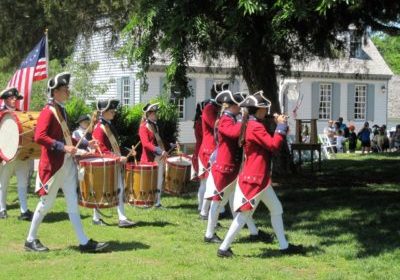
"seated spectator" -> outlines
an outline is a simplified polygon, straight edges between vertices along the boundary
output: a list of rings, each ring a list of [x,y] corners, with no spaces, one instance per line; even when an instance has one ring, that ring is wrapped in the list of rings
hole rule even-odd
[[[350,153],[354,153],[356,149],[357,143],[357,136],[355,132],[355,126],[353,125],[349,125],[348,130],[349,128],[349,134],[348,138],[349,144],[349,151]]]
[[[367,122],[365,122],[363,128],[359,131],[357,135],[361,142],[362,152],[363,155],[365,151],[368,153],[370,152],[371,144],[370,135],[372,132],[371,128],[369,127],[369,123]]]

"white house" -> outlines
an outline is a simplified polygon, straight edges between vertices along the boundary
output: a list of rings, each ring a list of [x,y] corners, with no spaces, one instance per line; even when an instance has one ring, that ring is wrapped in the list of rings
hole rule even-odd
[[[280,99],[282,107],[282,111],[290,116],[290,125],[294,129],[294,119],[318,119],[317,126],[320,133],[326,125],[327,120],[343,117],[345,123],[353,123],[359,129],[366,120],[373,124],[386,124],[387,120],[388,96],[388,82],[393,74],[371,41],[362,46],[361,40],[350,40],[349,54],[345,58],[333,60],[315,58],[307,63],[294,63],[292,69],[292,77],[280,79]],[[136,79],[137,67],[133,66],[128,67],[126,61],[117,58],[109,51],[107,45],[106,34],[98,33],[91,38],[87,44],[77,42],[75,54],[77,60],[84,51],[89,62],[99,61],[99,68],[94,74],[94,83],[102,83],[108,85],[108,91],[103,95],[99,95],[98,98],[120,98],[122,105],[133,105],[139,102],[145,103],[162,92],[165,75],[164,71],[165,63],[161,59],[153,65],[147,75],[149,86],[147,92],[140,92],[140,81]],[[191,61],[188,75],[193,92],[193,96],[183,100],[176,100],[179,105],[181,118],[179,139],[181,143],[187,144],[194,143],[193,121],[195,110],[195,104],[209,97],[210,88],[215,80],[228,80],[228,72],[237,65],[233,59],[224,59],[207,68],[201,60]],[[233,91],[247,91],[247,86],[242,77],[237,77],[231,87]]]

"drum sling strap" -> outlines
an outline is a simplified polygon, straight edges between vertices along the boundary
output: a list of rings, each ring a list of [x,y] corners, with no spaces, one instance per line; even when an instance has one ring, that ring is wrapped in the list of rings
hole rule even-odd
[[[108,139],[109,140],[112,147],[113,152],[119,156],[121,156],[121,152],[117,141],[114,135],[111,131],[108,125],[101,124],[101,128],[106,135]]]
[[[155,136],[157,144],[161,149],[165,151],[165,147],[161,138],[158,132],[158,130],[156,124],[154,124],[148,121],[147,124],[149,125],[147,126],[149,129]]]
[[[72,146],[73,145],[70,131],[69,130],[68,126],[65,120],[62,116],[60,110],[55,106],[49,106],[50,109],[54,115],[56,119],[60,125],[62,130],[66,145]]]

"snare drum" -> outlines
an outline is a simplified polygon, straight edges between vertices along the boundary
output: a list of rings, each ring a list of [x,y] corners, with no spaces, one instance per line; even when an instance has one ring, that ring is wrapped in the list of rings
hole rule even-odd
[[[155,203],[157,187],[157,177],[158,167],[157,163],[135,164],[131,163],[127,163],[125,173],[125,194],[127,198],[128,203],[140,207],[151,207]]]
[[[3,160],[7,162],[12,160],[16,156],[18,149],[20,138],[20,133],[22,129],[18,123],[16,115],[12,112],[8,111],[2,111],[0,114],[0,161]]]
[[[78,174],[80,191],[79,198],[79,204],[84,207],[91,208],[109,208],[118,205],[118,178],[120,170],[119,160],[113,157],[103,156],[104,157],[96,156],[87,156],[79,159],[79,169]]]
[[[41,150],[41,146],[34,141],[34,132],[40,112],[22,112],[14,111],[17,116],[17,122],[21,129],[20,136],[19,148],[17,153],[16,158],[20,160],[25,160],[29,159],[40,158]]]
[[[166,193],[174,194],[175,195],[179,195],[187,191],[187,186],[190,181],[191,177],[191,159],[187,156],[183,155],[181,156],[177,156],[169,157],[166,162],[166,168],[165,187],[164,189]]]

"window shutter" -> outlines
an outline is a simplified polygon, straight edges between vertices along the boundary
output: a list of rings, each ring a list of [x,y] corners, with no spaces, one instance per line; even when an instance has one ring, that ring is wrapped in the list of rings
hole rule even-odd
[[[117,93],[117,98],[119,98],[121,104],[123,103],[122,88],[122,78],[117,78],[117,83],[116,87]]]
[[[319,105],[320,95],[320,83],[318,82],[314,82],[313,81],[312,86],[311,99],[312,97],[311,104],[312,104],[311,111],[311,118],[314,119],[319,119],[319,111],[320,103]]]
[[[192,94],[192,95],[186,98],[185,101],[185,106],[184,111],[185,109],[184,116],[186,121],[193,120],[195,115],[196,109],[196,81],[195,79],[191,79],[188,84],[190,90]]]
[[[347,97],[347,117],[348,121],[350,121],[354,120],[354,115],[355,97],[355,85],[354,83],[350,83],[348,84]]]
[[[332,88],[333,86],[332,93],[332,119],[337,121],[340,116],[340,103],[341,99],[340,88],[340,83],[333,83]]]
[[[374,121],[375,102],[375,85],[373,84],[368,84],[367,87],[367,109],[366,116],[368,121]]]
[[[211,97],[211,96],[210,92],[214,82],[214,80],[210,78],[208,78],[206,79],[205,92],[205,99],[210,99]]]
[[[135,78],[132,76],[129,77],[130,85],[130,105],[133,105],[135,102]]]

